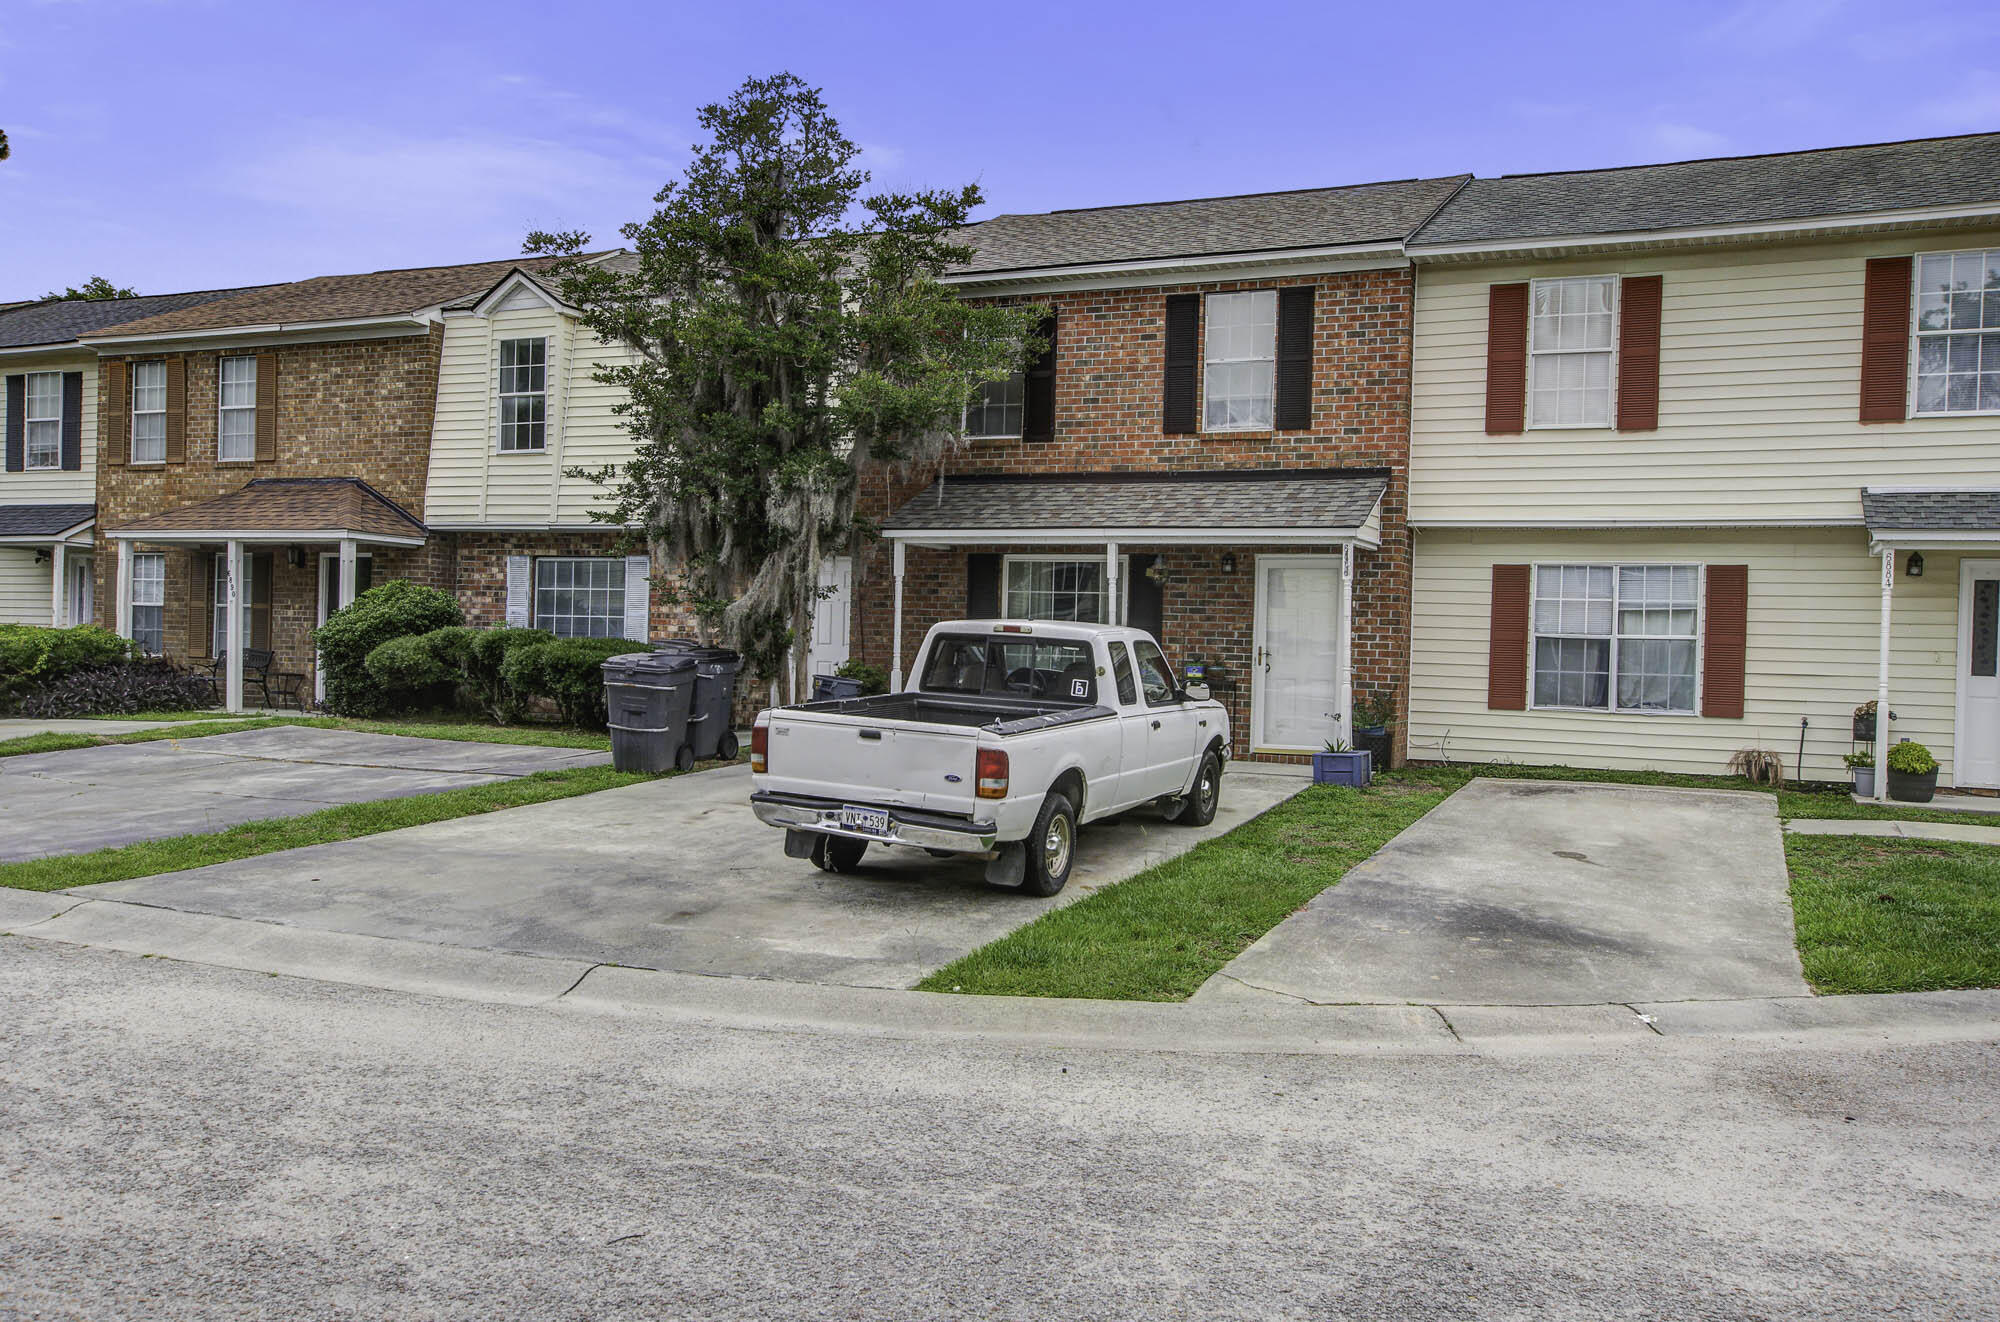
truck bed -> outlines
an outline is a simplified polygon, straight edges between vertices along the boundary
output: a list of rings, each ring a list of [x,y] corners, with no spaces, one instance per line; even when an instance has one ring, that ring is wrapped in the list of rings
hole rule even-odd
[[[1004,735],[1115,715],[1111,708],[1100,706],[1080,706],[1021,699],[970,695],[949,697],[912,691],[804,703],[797,710],[885,721],[919,722],[985,730]]]

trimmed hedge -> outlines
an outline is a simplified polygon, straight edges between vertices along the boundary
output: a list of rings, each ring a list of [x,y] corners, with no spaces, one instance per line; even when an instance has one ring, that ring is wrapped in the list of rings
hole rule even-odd
[[[545,697],[554,702],[564,721],[577,727],[604,731],[608,726],[601,665],[608,658],[646,649],[644,644],[624,639],[602,638],[568,638],[517,646],[508,652],[501,668],[503,680],[515,694]]]
[[[517,649],[556,641],[555,635],[545,630],[517,627],[505,627],[474,632],[465,645],[460,668],[467,694],[486,714],[499,723],[506,724],[519,720],[527,701],[533,694],[516,691],[503,673],[507,659]]]
[[[0,707],[12,707],[31,691],[43,688],[84,667],[101,667],[125,661],[136,655],[133,642],[97,625],[57,628],[10,624],[0,626]]]
[[[313,635],[324,674],[325,706],[336,713],[352,716],[375,715],[387,709],[400,695],[384,692],[366,667],[370,653],[391,639],[430,633],[441,628],[464,625],[463,613],[454,595],[448,592],[398,579],[374,586],[329,618]]]

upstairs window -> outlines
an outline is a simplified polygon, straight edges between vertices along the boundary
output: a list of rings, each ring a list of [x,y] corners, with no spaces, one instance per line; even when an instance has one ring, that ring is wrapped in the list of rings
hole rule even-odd
[[[964,421],[964,435],[971,439],[1019,439],[1023,432],[1025,401],[1025,372],[1018,371],[1003,379],[983,383],[966,409]]]
[[[166,365],[163,360],[133,363],[131,371],[131,406],[130,461],[135,464],[164,463],[166,455]]]
[[[1612,424],[1618,285],[1616,276],[1587,276],[1533,281],[1531,307],[1528,426],[1536,428],[1581,427],[1609,428]]]
[[[1918,262],[1916,310],[1916,414],[2000,412],[2000,249],[1923,255]]]
[[[541,451],[545,449],[546,405],[546,338],[536,337],[501,341],[499,348],[499,450],[503,452]]]
[[[25,468],[29,470],[42,469],[57,469],[61,468],[62,374],[58,372],[29,373],[26,378],[25,421]]]
[[[1273,424],[1277,293],[1274,289],[1244,292],[1211,294],[1206,297],[1203,387],[1203,430],[1270,430]]]
[[[222,357],[218,370],[218,459],[222,461],[249,461],[255,459],[256,403],[256,358],[249,355]]]

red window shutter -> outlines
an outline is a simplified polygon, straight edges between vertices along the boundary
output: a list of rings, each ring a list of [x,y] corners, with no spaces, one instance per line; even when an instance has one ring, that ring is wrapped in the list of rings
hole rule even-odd
[[[1744,714],[1747,614],[1747,565],[1710,565],[1706,568],[1702,716],[1741,719]]]
[[[1658,414],[1661,318],[1664,279],[1658,275],[1628,277],[1621,280],[1620,301],[1619,361],[1617,389],[1617,429],[1621,431],[1648,431],[1658,429]]]
[[[1526,710],[1527,703],[1528,645],[1531,586],[1531,566],[1500,564],[1493,565],[1489,642],[1489,710]]]
[[[1488,330],[1485,431],[1490,435],[1523,433],[1525,420],[1529,285],[1525,283],[1489,286],[1489,323]]]
[[[1911,304],[1912,259],[1908,256],[1869,259],[1865,266],[1859,420],[1863,422],[1900,422],[1906,418]]]

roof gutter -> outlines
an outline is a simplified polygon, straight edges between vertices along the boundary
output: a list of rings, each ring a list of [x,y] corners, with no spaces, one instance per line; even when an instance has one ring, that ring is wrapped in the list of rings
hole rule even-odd
[[[155,529],[129,527],[105,531],[104,535],[114,540],[171,545],[196,542],[238,541],[256,543],[333,542],[348,540],[376,545],[422,547],[428,539],[423,535],[401,536],[335,528],[307,529]]]
[[[1427,243],[1415,238],[1405,246],[1412,259],[1490,255],[1627,246],[1645,246],[1790,236],[1820,231],[1862,230],[1885,227],[1908,227],[1959,220],[2000,219],[2000,201],[1809,217],[1786,220],[1648,230],[1548,236],[1520,236],[1460,243]]]
[[[1011,268],[940,276],[940,283],[965,288],[1024,286],[1086,288],[1093,285],[1125,288],[1152,276],[1155,283],[1174,283],[1192,274],[1213,278],[1237,270],[1269,275],[1274,269],[1312,271],[1402,266],[1408,263],[1399,240],[1363,243],[1055,266]]]
[[[288,337],[306,339],[327,338],[355,332],[361,337],[428,332],[433,322],[421,312],[364,317],[207,327],[134,335],[96,334],[80,337],[78,342],[101,353],[149,346],[178,344],[211,339],[239,341],[251,338]]]

